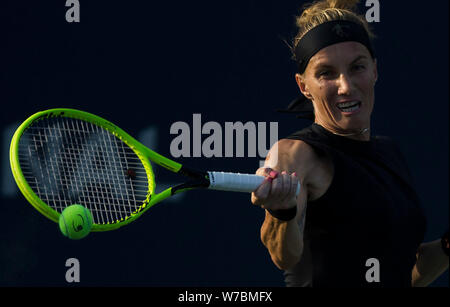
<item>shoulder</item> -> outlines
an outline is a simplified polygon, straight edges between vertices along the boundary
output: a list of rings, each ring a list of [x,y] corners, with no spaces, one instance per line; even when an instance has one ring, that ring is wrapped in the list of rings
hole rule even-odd
[[[403,154],[397,141],[390,137],[384,136],[376,136],[375,138],[376,144],[376,148],[379,153],[387,157],[397,159],[404,160]]]
[[[305,160],[309,162],[309,160],[314,159],[318,156],[317,155],[313,147],[306,142],[302,140],[288,139],[282,139],[277,142],[279,154],[284,158],[288,160],[303,161]]]
[[[314,200],[322,196],[331,184],[334,173],[334,167],[332,161],[328,156],[319,154],[311,145],[301,140],[282,139],[275,144],[269,153],[271,155],[265,165],[277,171],[286,171],[290,173],[296,172],[301,184],[306,188],[308,199]]]
[[[285,170],[289,172],[295,172],[306,175],[306,174],[320,163],[320,158],[314,148],[307,143],[301,140],[286,139],[282,139],[275,143],[272,147],[268,155],[266,164],[272,168],[280,170]]]

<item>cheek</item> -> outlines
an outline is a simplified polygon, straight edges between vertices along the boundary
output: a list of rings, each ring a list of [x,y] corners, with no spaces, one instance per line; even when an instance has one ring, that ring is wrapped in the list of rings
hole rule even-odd
[[[328,85],[323,87],[323,97],[327,104],[327,108],[332,109],[333,109],[331,103],[332,102],[336,99],[338,91],[337,87],[331,84]]]
[[[315,87],[314,96],[319,99],[317,100],[324,101],[322,100],[330,101],[330,98],[334,96],[337,90],[333,88],[335,87],[330,83],[325,82],[327,81],[320,81],[318,82],[317,82]]]
[[[333,106],[329,103],[334,101],[337,95],[338,89],[333,82],[327,82],[326,80],[322,80],[317,82],[314,87],[314,95],[316,99],[316,103],[315,107],[322,112],[330,113],[339,113],[339,111],[332,107]]]
[[[365,97],[372,97],[374,92],[374,88],[375,82],[371,76],[369,75],[367,75],[362,78],[358,80],[358,87],[362,93]]]
[[[335,117],[336,115],[340,114],[339,110],[335,107],[334,108],[332,102],[335,101],[335,98],[338,92],[334,91],[329,87],[324,86],[319,99],[316,104],[318,109],[317,111],[321,112],[323,114],[328,114],[327,116]]]

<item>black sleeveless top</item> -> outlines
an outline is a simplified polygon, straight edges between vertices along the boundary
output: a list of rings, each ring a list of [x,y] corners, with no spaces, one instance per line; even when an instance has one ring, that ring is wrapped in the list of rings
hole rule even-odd
[[[371,137],[371,141],[358,141],[332,134],[321,126],[315,124],[291,135],[286,139],[301,140],[312,146],[319,155],[328,155],[334,164],[334,176],[330,187],[320,199],[308,202],[305,225],[304,240],[305,246],[301,260],[293,269],[284,272],[286,286],[338,287],[410,287],[412,270],[416,261],[415,255],[424,238],[426,227],[426,221],[417,195],[414,190],[409,170],[401,153],[392,140],[386,137]],[[375,277],[376,264],[366,262],[373,257],[379,262],[379,282],[368,282],[366,276]]]

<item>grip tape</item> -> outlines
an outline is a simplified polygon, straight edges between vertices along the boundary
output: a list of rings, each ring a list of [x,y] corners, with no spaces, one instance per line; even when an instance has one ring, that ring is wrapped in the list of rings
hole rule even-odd
[[[246,192],[250,193],[256,190],[259,186],[264,181],[265,177],[257,175],[251,174],[232,173],[226,172],[208,172],[210,183],[209,189],[227,191],[242,192]],[[296,197],[300,192],[300,184],[298,184],[297,188]]]

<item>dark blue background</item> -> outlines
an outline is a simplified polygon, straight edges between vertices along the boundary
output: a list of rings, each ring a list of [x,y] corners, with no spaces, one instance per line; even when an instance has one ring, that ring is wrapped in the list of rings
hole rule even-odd
[[[56,225],[37,213],[14,187],[7,160],[11,130],[34,112],[54,107],[72,107],[92,112],[112,121],[134,136],[150,126],[158,128],[158,152],[170,157],[170,126],[178,120],[192,124],[192,113],[201,113],[203,122],[278,122],[280,138],[310,123],[273,111],[287,105],[298,93],[294,79],[295,67],[283,39],[290,40],[295,33],[294,19],[303,1],[290,1],[81,1],[81,22],[69,24],[65,19],[65,1],[10,1],[0,3],[0,62],[0,89],[2,137],[0,169],[2,176],[0,243],[0,286],[50,285],[65,286],[66,258],[77,257],[81,264],[81,285],[160,286],[284,286],[282,274],[273,264],[259,238],[259,231],[264,215],[262,210],[251,206],[249,195],[208,191],[195,191],[185,194],[180,202],[168,202],[158,205],[134,223],[117,231],[92,234],[80,241],[71,241],[62,236]],[[426,241],[437,239],[448,227],[448,19],[448,1],[433,1],[433,14],[424,18],[424,8],[409,1],[381,1],[381,22],[372,25],[378,37],[376,44],[379,69],[373,125],[373,133],[391,136],[397,140],[409,163],[428,221]],[[259,164],[259,158],[183,158],[183,162],[193,167],[254,172]],[[448,286],[448,271],[433,286]]]

